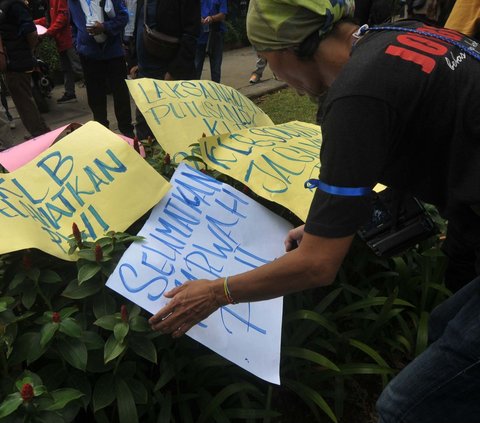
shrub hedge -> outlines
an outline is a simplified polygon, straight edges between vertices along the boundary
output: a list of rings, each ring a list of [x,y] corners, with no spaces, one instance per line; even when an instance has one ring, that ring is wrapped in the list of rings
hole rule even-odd
[[[147,322],[148,314],[107,288],[105,282],[124,251],[145,221],[146,215],[124,233],[109,233],[95,243],[81,242],[76,227],[72,228],[71,247],[80,251],[78,263],[65,262],[36,250],[20,251],[0,256],[0,422],[96,422],[100,423],[171,422],[291,422],[295,419],[311,422],[368,421],[372,400],[397,370],[426,348],[428,316],[433,307],[449,295],[442,282],[444,259],[439,250],[439,239],[435,237],[399,256],[389,259],[377,259],[360,241],[355,242],[332,287],[291,295],[285,298],[281,366],[281,386],[271,385],[242,370],[187,337],[177,340],[151,331]],[[168,178],[173,174],[174,166],[157,144],[146,141],[147,161]],[[258,198],[238,183],[214,171],[206,171],[246,192],[286,218],[298,223],[288,211]]]

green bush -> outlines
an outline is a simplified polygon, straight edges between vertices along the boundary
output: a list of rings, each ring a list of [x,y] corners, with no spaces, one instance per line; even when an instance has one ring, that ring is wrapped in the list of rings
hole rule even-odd
[[[38,45],[36,53],[37,57],[42,60],[48,64],[51,72],[60,71],[61,69],[59,54],[54,39],[47,37],[43,39],[39,45]]]
[[[96,422],[100,423],[171,422],[289,422],[299,419],[310,422],[367,422],[364,397],[375,398],[382,387],[404,365],[426,347],[428,316],[433,307],[449,295],[442,283],[444,258],[439,252],[439,240],[434,238],[400,256],[384,260],[376,257],[360,242],[355,243],[333,286],[285,297],[281,370],[282,386],[274,386],[260,380],[187,337],[176,340],[150,331],[147,314],[104,285],[123,253],[145,221],[145,216],[124,233],[109,233],[94,244],[82,241],[77,228],[72,228],[71,249],[79,251],[79,262],[65,262],[36,250],[0,255],[0,421],[5,422]],[[148,161],[168,179],[175,168],[156,144],[144,142]],[[295,220],[291,213],[249,193],[284,217]],[[242,185],[214,171],[206,171],[242,190]],[[197,157],[189,157],[193,164],[201,165]]]

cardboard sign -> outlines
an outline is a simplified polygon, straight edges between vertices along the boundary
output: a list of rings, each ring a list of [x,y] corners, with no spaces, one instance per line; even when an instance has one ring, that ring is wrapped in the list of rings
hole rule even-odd
[[[40,136],[24,142],[0,153],[0,165],[1,165],[10,172],[12,172],[17,169],[36,158],[37,156],[48,148],[62,136],[65,132],[73,130],[82,125],[77,123],[73,123],[59,128]],[[133,139],[120,134],[116,134],[121,138],[127,142],[133,147],[134,143]],[[143,146],[139,145],[141,155],[145,158],[145,152]]]
[[[0,174],[0,254],[27,248],[37,248],[63,259],[73,261],[77,259],[76,255],[68,255],[68,240],[74,221],[84,232],[85,239],[92,241],[110,231],[123,231],[156,204],[170,188],[169,183],[161,176],[133,149],[116,135],[97,122],[89,122],[52,146],[29,163],[9,174]]]
[[[190,145],[196,142],[204,134],[208,136],[234,132],[246,128],[273,124],[270,118],[250,100],[234,89],[230,87],[210,81],[166,81],[145,78],[126,81],[132,96],[138,108],[144,116],[150,128],[163,149],[179,162],[183,156],[190,152]],[[177,153],[184,153],[177,157]]]
[[[138,234],[145,238],[144,242],[130,245],[106,285],[151,313],[155,313],[169,301],[163,296],[164,292],[189,280],[212,279],[248,271],[273,260],[284,253],[283,241],[291,228],[290,224],[235,189],[181,163],[171,180],[172,189],[153,210],[147,222]],[[273,300],[225,306],[211,315],[206,320],[189,330],[188,335],[245,369],[270,382],[279,384],[280,345],[283,298]]]
[[[199,140],[203,158],[208,165],[221,172],[245,184],[257,194],[284,206],[305,221],[314,194],[313,190],[304,189],[305,180],[318,177],[320,170],[319,154],[322,141],[322,134],[319,126],[302,122],[295,121],[280,125],[247,129],[235,133],[209,137]]]

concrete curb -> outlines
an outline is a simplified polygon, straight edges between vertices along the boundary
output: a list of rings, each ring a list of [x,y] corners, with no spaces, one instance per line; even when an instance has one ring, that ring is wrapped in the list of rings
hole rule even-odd
[[[284,82],[276,80],[272,78],[271,79],[263,80],[255,84],[251,84],[247,86],[239,88],[238,91],[250,99],[253,100],[265,95],[278,91],[287,87],[287,84]]]

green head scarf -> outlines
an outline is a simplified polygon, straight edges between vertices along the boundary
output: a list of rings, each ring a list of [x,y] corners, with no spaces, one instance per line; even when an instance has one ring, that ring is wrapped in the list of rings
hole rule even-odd
[[[321,36],[330,31],[335,23],[342,18],[353,15],[354,7],[354,0],[250,0],[247,18],[247,34],[250,41],[257,51],[278,50],[298,45],[311,34],[317,30]]]

